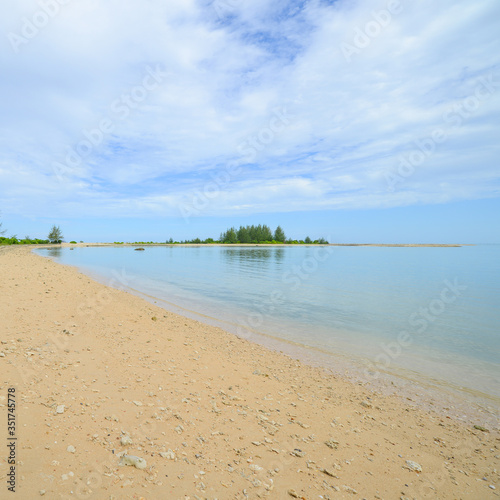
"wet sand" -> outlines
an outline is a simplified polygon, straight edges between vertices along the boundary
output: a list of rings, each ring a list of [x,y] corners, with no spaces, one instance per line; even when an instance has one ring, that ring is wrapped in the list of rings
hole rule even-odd
[[[198,499],[267,498],[271,499],[396,498],[486,499],[499,497],[500,436],[497,419],[489,416],[474,426],[426,409],[408,405],[403,397],[383,395],[331,373],[237,337],[221,329],[168,312],[134,295],[99,284],[76,270],[30,253],[30,247],[0,247],[1,332],[0,359],[1,374],[0,415],[7,436],[8,388],[16,388],[16,494],[7,492],[7,453],[2,454],[0,497],[66,499]]]

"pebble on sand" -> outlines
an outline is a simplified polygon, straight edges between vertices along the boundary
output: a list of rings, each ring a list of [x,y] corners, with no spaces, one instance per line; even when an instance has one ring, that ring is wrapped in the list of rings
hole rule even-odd
[[[410,470],[418,472],[422,472],[422,468],[421,465],[415,462],[407,460],[406,463],[407,466]]]
[[[339,444],[339,442],[334,440],[335,439],[330,439],[326,441],[325,440],[325,444],[329,447],[333,449],[337,449]]]
[[[120,441],[121,445],[125,446],[133,444],[133,442],[130,436],[126,435],[125,435],[121,437]]]

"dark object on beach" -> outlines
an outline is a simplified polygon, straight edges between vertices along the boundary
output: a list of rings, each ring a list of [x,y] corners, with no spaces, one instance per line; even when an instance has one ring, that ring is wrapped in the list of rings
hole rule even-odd
[[[484,427],[480,425],[474,425],[474,429],[481,430],[479,431],[485,432],[489,432],[489,430]]]
[[[141,247],[142,248],[136,248],[133,250],[138,251],[144,251],[145,249]]]

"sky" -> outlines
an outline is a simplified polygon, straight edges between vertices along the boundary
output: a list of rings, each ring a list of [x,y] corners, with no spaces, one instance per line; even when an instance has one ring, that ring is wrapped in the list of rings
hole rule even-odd
[[[289,238],[326,237],[329,241],[382,243],[479,242],[500,243],[500,5],[498,0],[453,1],[305,0],[107,0],[17,0],[4,4],[0,21],[0,220],[9,235],[45,237],[53,223],[60,226],[67,241],[141,241],[217,237],[226,227],[253,224],[281,225]]]

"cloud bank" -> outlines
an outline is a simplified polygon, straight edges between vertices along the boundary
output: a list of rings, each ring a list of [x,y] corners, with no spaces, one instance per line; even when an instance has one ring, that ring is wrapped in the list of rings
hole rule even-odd
[[[500,26],[500,4],[495,0],[471,2],[349,1],[216,0],[212,2],[188,0],[107,0],[19,0],[5,8],[0,23],[2,37],[1,64],[0,203],[3,214],[84,217],[201,216],[347,208],[374,208],[439,203],[499,196]]]

